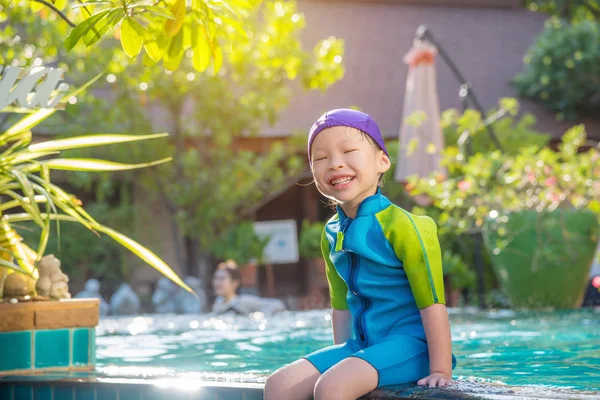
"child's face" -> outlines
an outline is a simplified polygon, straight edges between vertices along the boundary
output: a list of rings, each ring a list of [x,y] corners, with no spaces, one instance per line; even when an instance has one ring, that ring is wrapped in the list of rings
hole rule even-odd
[[[323,195],[340,203],[345,211],[357,207],[365,198],[375,194],[379,180],[379,176],[390,168],[390,161],[383,151],[379,149],[369,140],[368,136],[363,136],[358,130],[340,126],[324,129],[316,136],[312,145],[311,154],[313,176],[318,189]]]

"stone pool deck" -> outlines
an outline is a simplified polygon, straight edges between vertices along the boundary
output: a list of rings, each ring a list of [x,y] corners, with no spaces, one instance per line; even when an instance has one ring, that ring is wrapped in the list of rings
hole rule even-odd
[[[95,372],[77,372],[73,373],[46,373],[37,375],[17,376],[0,376],[0,400],[258,400],[263,398],[263,384],[259,382],[243,382],[208,380],[200,380],[190,376],[145,376],[141,374],[137,376],[112,376]],[[477,399],[510,400],[522,399],[526,400],[541,399],[600,399],[599,392],[541,390],[535,387],[515,387],[462,380],[455,387],[430,389],[409,385],[374,391],[360,400],[407,399]]]

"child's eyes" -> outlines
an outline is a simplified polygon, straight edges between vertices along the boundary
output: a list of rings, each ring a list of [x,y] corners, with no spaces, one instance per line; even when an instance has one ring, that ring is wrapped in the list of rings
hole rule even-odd
[[[318,157],[320,158],[316,158],[315,157],[314,162],[321,161],[326,159],[326,157]]]
[[[359,150],[357,149],[352,149],[344,151],[344,154],[350,153]]]

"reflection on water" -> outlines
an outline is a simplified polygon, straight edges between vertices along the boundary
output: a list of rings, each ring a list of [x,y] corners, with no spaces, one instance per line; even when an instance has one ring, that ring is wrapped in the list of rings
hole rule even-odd
[[[230,316],[223,317],[158,315],[102,320],[97,330],[97,364],[101,372],[110,375],[126,374],[131,371],[138,376],[145,376],[144,371],[153,376],[175,375],[182,379],[186,376],[208,379],[222,379],[237,381],[263,382],[267,375],[280,366],[331,343],[331,316],[328,310],[304,312],[288,312],[272,316],[256,313],[248,317]],[[452,327],[453,347],[459,363],[454,373],[462,385],[472,391],[477,390],[469,386],[476,382],[476,387],[489,392],[490,387],[507,388],[496,384],[527,386],[533,385],[531,396],[544,389],[556,394],[558,389],[600,390],[600,309],[569,312],[517,313],[509,311],[485,312],[462,310],[450,310]]]

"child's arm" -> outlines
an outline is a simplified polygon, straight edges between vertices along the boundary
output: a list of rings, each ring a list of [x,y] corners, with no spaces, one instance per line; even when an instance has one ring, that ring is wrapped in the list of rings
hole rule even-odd
[[[445,305],[441,304],[434,304],[421,310],[421,315],[428,345],[430,366],[430,375],[418,381],[418,385],[427,385],[430,387],[441,386],[445,386],[450,383],[452,372],[452,351],[450,327],[447,311]]]
[[[342,310],[332,309],[332,320],[333,328],[334,344],[341,344],[346,342],[351,336],[351,320],[352,320],[350,312],[347,310]]]

